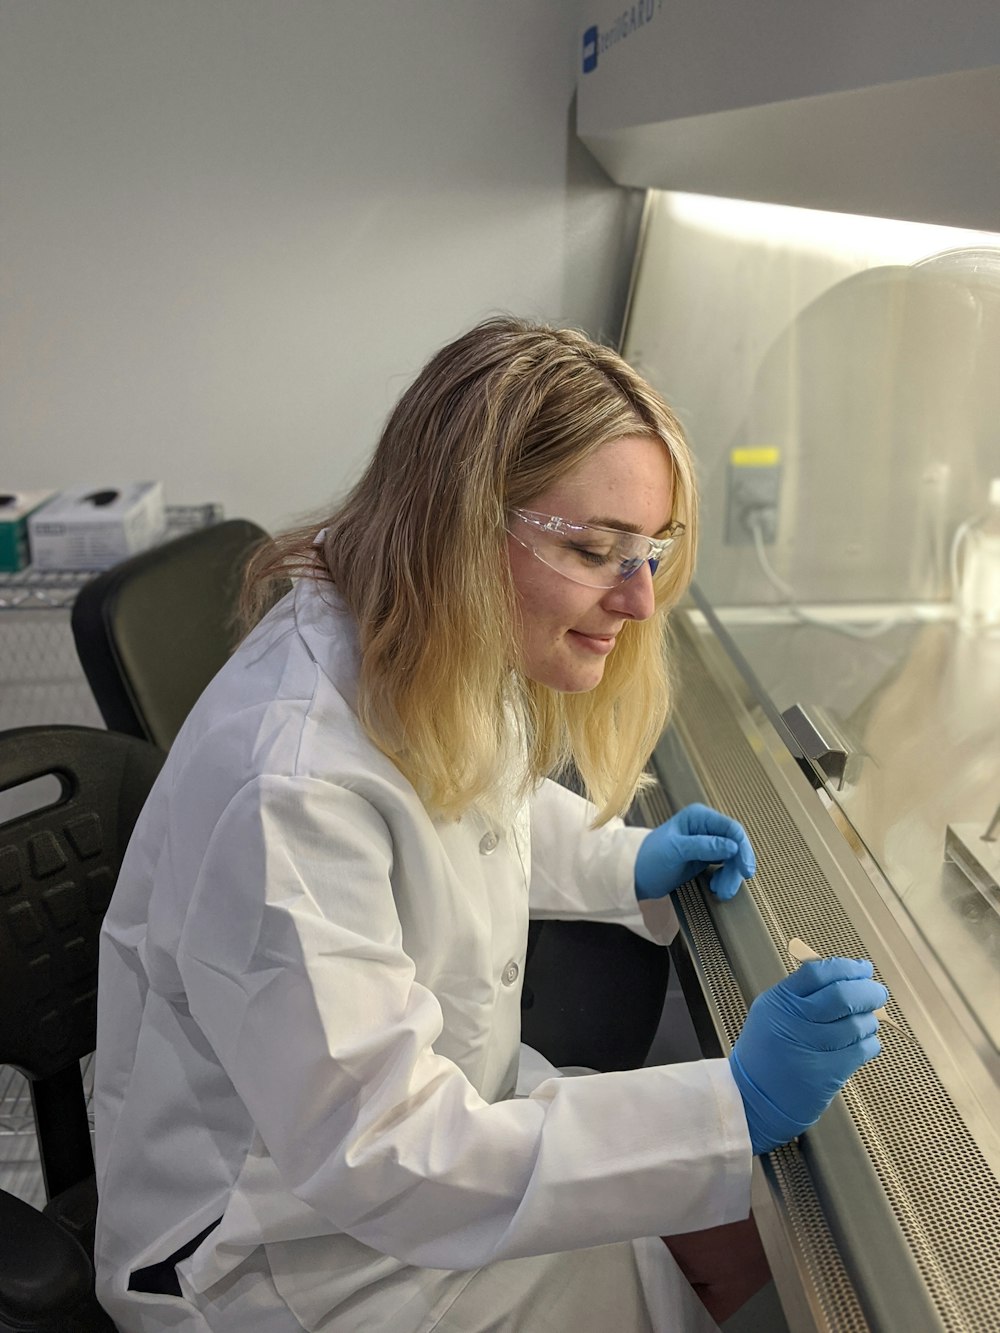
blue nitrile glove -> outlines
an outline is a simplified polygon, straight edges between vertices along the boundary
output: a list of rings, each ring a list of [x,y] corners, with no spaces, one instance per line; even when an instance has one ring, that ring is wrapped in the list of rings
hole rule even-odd
[[[795,972],[758,996],[751,1005],[745,1024],[728,1059],[743,1100],[753,1151],[756,1155],[790,1141],[814,1123],[853,1073],[879,1053],[878,1020],[872,1011],[887,1003],[886,987],[872,980],[873,965],[865,960],[832,957],[804,963]]]
[[[709,887],[716,897],[727,899],[735,896],[743,879],[752,877],[756,870],[755,858],[746,833],[738,822],[705,805],[693,804],[686,807],[649,833],[640,846],[634,869],[635,891],[638,899],[660,898],[674,891],[711,865],[719,865],[710,878]]]

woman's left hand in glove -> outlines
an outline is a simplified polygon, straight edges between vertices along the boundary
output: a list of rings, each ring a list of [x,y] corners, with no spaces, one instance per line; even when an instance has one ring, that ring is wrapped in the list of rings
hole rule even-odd
[[[686,807],[649,833],[640,846],[633,873],[638,899],[662,898],[711,866],[716,866],[708,881],[711,892],[720,899],[729,899],[735,895],[744,879],[752,877],[756,870],[755,857],[746,833],[738,822],[705,805],[693,804]]]

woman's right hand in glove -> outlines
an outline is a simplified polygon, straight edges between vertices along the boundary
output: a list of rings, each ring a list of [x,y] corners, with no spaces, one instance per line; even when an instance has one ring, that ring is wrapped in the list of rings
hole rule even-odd
[[[873,969],[869,961],[832,957],[804,963],[796,971],[761,994],[752,1002],[742,1031],[729,1057],[731,1069],[743,1100],[753,1151],[756,1155],[790,1141],[814,1123],[850,1076],[882,1049],[876,1034],[879,1024],[873,1012],[887,1003],[887,989],[872,979]]]

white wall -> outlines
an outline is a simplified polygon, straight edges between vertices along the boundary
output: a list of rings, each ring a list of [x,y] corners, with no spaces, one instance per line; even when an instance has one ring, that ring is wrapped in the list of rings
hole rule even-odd
[[[21,489],[158,476],[172,504],[213,500],[273,528],[327,501],[355,476],[396,396],[432,351],[478,319],[498,309],[580,326],[610,342],[618,332],[636,223],[638,195],[612,185],[572,134],[572,101],[577,65],[578,0],[13,0],[0,0],[0,242],[4,298],[0,329],[0,487]]]

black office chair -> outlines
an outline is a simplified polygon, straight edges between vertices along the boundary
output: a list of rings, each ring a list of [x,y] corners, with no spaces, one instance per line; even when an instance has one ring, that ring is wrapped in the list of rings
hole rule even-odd
[[[135,556],[92,579],[78,594],[71,619],[78,655],[107,726],[168,748],[192,705],[231,652],[235,637],[232,631],[241,576],[249,551],[268,535],[251,522],[235,519],[183,536]],[[602,1071],[639,1067],[649,1051],[662,1011],[670,969],[668,951],[616,925],[550,921],[532,923],[522,1002],[522,1038],[557,1065],[580,1065]]]
[[[226,659],[238,639],[235,618],[244,565],[254,548],[269,537],[265,530],[248,520],[232,519],[190,532],[125,560],[91,579],[78,593],[70,619],[79,659],[108,728],[147,739],[167,750],[194,702]]]
[[[42,1213],[0,1189],[0,1329],[31,1333],[113,1333],[113,1326],[94,1298],[92,1261],[97,1198],[90,1133],[80,1061],[95,1048],[98,945],[99,931],[134,823],[164,760],[163,752],[146,742],[96,729],[57,725],[0,731],[0,791],[7,792],[52,775],[60,790],[42,808],[32,808],[0,823],[0,1062],[18,1069],[29,1082],[46,1199]]]

